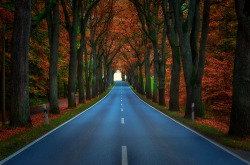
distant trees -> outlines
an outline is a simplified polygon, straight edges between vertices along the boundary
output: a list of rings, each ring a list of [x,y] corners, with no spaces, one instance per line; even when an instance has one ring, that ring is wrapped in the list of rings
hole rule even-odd
[[[154,52],[154,78],[153,97],[153,101],[156,102],[158,101],[158,97],[157,92],[159,89],[159,104],[161,105],[165,105],[165,62],[166,62],[165,58],[166,54],[165,54],[163,49],[162,48],[163,52],[160,53],[159,48],[159,35],[160,25],[161,25],[159,12],[161,3],[160,1],[143,1],[129,0],[135,5],[138,15],[142,28],[144,32],[152,43],[153,48]],[[165,43],[166,42],[162,42],[162,46],[164,47]],[[161,29],[164,29],[164,25],[163,28]],[[164,33],[163,36],[165,35]]]

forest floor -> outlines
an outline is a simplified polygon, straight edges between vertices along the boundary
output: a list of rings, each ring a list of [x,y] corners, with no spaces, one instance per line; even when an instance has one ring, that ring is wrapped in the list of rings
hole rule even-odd
[[[23,133],[30,130],[32,128],[24,126],[22,127],[14,127],[16,128],[6,126],[2,126],[2,120],[0,123],[0,141],[8,139],[17,134]],[[42,124],[46,122],[45,116],[44,115],[44,111],[43,104],[39,105],[38,105],[30,107],[30,109],[32,125],[34,127],[40,126]],[[49,116],[49,120],[57,118],[65,114],[65,113],[75,109],[68,109],[68,99],[66,98],[62,98],[64,99],[59,99],[58,101],[60,112],[60,114],[56,115],[48,114]],[[79,102],[78,97],[76,97],[77,105]],[[49,109],[49,103],[46,103],[47,108]],[[2,114],[0,114],[0,118],[2,119]],[[9,123],[9,121],[7,121],[7,126]],[[7,119],[8,117],[10,115],[7,115]],[[91,101],[86,101],[89,102]]]

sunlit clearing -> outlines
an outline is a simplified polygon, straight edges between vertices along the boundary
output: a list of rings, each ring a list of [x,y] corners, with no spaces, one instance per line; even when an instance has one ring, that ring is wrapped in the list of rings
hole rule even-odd
[[[114,81],[122,81],[121,73],[120,70],[116,70],[116,72],[114,74]]]

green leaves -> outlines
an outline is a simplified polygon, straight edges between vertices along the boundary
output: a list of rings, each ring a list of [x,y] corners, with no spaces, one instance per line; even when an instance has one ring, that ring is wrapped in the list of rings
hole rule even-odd
[[[187,2],[186,2],[182,4],[180,9],[180,13],[183,15],[188,13],[189,7],[190,5],[188,4],[190,4],[188,0]]]

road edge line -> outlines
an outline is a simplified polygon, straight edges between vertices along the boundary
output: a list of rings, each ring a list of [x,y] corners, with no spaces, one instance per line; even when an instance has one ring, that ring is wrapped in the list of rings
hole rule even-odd
[[[90,107],[85,110],[74,117],[63,123],[57,127],[53,129],[47,133],[30,143],[20,149],[4,159],[0,161],[0,165],[1,165],[11,159],[16,156],[20,153],[27,149],[33,145],[47,136],[63,126],[76,118],[89,110],[105,98],[107,97],[114,88],[117,85],[115,85],[105,97],[104,97],[96,103]]]
[[[235,157],[244,162],[245,163],[250,165],[250,162],[249,161],[234,153],[226,148],[220,144],[208,138],[194,130],[188,127],[174,119],[160,111],[154,107],[150,105],[144,101],[138,96],[137,95],[131,88],[129,89],[143,102],[156,111],[160,113],[166,117],[170,119],[180,125],[191,131],[196,134],[213,144],[223,150]]]

